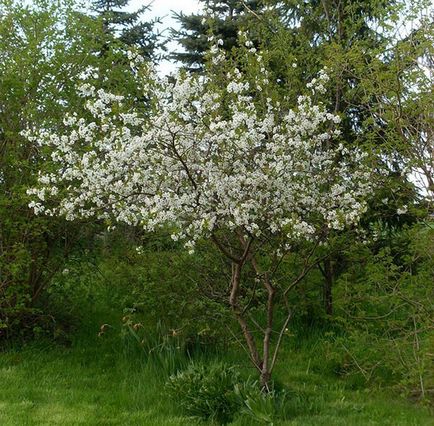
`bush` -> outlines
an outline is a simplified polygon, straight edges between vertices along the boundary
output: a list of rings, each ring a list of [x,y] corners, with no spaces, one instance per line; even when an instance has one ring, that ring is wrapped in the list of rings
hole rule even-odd
[[[162,334],[170,334],[186,342],[189,347],[185,349],[191,354],[196,350],[206,351],[228,341],[227,325],[229,316],[227,305],[227,288],[228,278],[220,273],[218,256],[214,248],[208,244],[191,257],[182,247],[164,234],[137,236],[129,241],[125,236],[126,230],[120,229],[112,233],[104,235],[102,260],[98,265],[106,282],[110,283],[111,292],[117,289],[120,296],[116,307],[120,312],[124,311],[133,322],[142,324],[141,333],[153,331],[157,323]]]
[[[185,370],[171,376],[166,386],[170,397],[175,401],[186,414],[201,420],[208,420],[223,424],[230,422],[236,417],[244,424],[253,425],[251,424],[271,425],[278,421],[287,419],[299,413],[301,409],[306,410],[309,402],[304,395],[292,393],[285,389],[275,388],[268,393],[261,391],[258,381],[250,378],[244,380],[233,368],[223,364],[213,364],[209,366],[199,365],[191,365]]]
[[[261,392],[258,381],[254,380],[248,380],[244,383],[235,385],[235,392],[241,415],[246,418],[251,422],[253,421],[263,425],[266,424],[274,424],[276,420],[284,420],[288,418],[289,405],[288,403],[289,393],[285,390],[274,389],[267,393]]]
[[[388,246],[382,248],[376,253],[366,248],[353,248],[350,253],[352,257],[351,268],[337,281],[336,292],[337,312],[344,330],[343,335],[337,337],[330,350],[338,371],[342,375],[351,376],[357,383],[374,382],[398,387],[401,391],[415,399],[434,401],[434,376],[431,366],[433,361],[434,301],[434,229],[428,225],[421,224],[397,233]]]
[[[210,366],[196,365],[191,365],[189,368],[170,377],[167,383],[166,388],[171,398],[176,401],[185,413],[193,417],[204,420],[209,420],[224,424],[230,422],[233,418],[238,408],[237,400],[235,392],[235,386],[241,379],[234,369],[223,364],[215,364]]]

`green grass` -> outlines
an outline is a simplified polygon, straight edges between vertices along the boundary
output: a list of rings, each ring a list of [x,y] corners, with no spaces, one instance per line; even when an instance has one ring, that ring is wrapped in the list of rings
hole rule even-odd
[[[0,425],[143,425],[190,424],[180,417],[164,397],[162,385],[164,378],[151,369],[135,360],[129,362],[121,355],[95,342],[93,347],[76,345],[70,349],[50,347],[32,346],[22,351],[11,351],[1,355],[0,382]]]
[[[169,372],[137,353],[125,353],[115,335],[111,338],[97,338],[96,333],[78,337],[69,349],[46,343],[31,344],[22,349],[12,349],[0,354],[0,425],[192,425],[193,421],[177,412],[177,407],[165,397],[164,384]],[[290,420],[274,424],[298,425],[433,425],[434,420],[428,409],[409,403],[386,390],[376,389],[348,389],[344,380],[311,369],[308,357],[313,355],[312,348],[296,351],[287,349],[282,357],[278,373],[283,384],[294,391],[287,404],[287,410]],[[251,425],[255,423],[251,418],[241,417],[234,421],[233,425]]]
[[[134,339],[121,339],[119,329],[109,327],[103,337],[98,337],[99,325],[103,323],[120,324],[120,319],[109,312],[89,312],[82,319],[82,324],[68,347],[53,344],[49,341],[40,341],[20,347],[12,347],[0,353],[0,426],[19,425],[191,425],[196,422],[181,413],[174,402],[166,397],[164,385],[171,371],[184,367],[190,361],[185,355],[176,352],[177,346],[168,347],[166,351],[155,351],[155,356],[150,357],[138,349]],[[274,421],[274,425],[364,425],[434,425],[434,417],[428,408],[411,403],[387,389],[367,387],[336,376],[323,361],[319,334],[312,333],[311,337],[300,340],[294,336],[290,337],[282,353],[276,374],[280,383],[291,392],[285,405],[286,421]],[[195,361],[202,362],[216,358],[227,363],[240,366],[246,376],[253,372],[248,365],[241,350],[230,353],[202,355],[196,355]],[[234,420],[233,425],[246,426],[261,424],[244,414]]]

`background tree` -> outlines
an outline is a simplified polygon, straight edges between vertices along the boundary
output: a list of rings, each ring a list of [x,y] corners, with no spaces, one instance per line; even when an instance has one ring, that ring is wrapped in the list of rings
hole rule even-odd
[[[139,49],[141,55],[149,59],[155,59],[157,50],[163,47],[161,40],[160,34],[155,31],[155,24],[160,20],[146,21],[143,20],[145,13],[150,10],[150,5],[145,5],[134,12],[129,12],[124,9],[129,5],[130,0],[92,0],[91,10],[96,13],[102,25],[102,34],[104,35],[102,52],[106,52],[114,42],[116,46],[116,40],[120,41],[123,45],[134,47]]]
[[[254,14],[261,14],[263,9],[262,0],[227,0],[223,1],[219,0],[201,0],[205,9],[203,13],[187,15],[182,13],[174,15],[181,26],[181,30],[172,30],[172,37],[183,47],[183,52],[172,53],[171,57],[191,70],[201,70],[205,61],[205,54],[209,50],[210,44],[208,37],[212,33],[215,38],[223,40],[223,48],[228,51],[237,46],[238,34],[239,30],[244,30]],[[249,35],[254,39],[254,34]]]
[[[428,11],[418,10],[418,19],[412,24],[411,29],[405,30],[403,35],[396,37],[385,52],[387,59],[387,68],[379,58],[372,62],[367,70],[367,77],[363,88],[364,96],[370,96],[373,100],[366,122],[374,123],[371,130],[377,133],[379,139],[389,146],[393,161],[401,165],[407,178],[411,179],[426,202],[425,214],[432,212],[433,206],[434,175],[433,177],[434,163],[433,120],[434,116],[433,77],[434,52],[432,42],[434,34],[434,27]],[[407,22],[411,22],[412,16],[407,14],[408,18]]]
[[[395,120],[384,120],[373,116],[372,112],[380,105],[384,106],[384,92],[381,102],[372,87],[372,82],[388,75],[391,81],[397,81],[399,74],[388,53],[393,45],[401,39],[397,30],[406,19],[402,18],[406,4],[402,1],[321,1],[305,2],[296,0],[283,2],[268,1],[272,16],[261,26],[261,21],[257,19],[257,25],[263,28],[264,32],[261,38],[275,54],[274,67],[276,78],[292,82],[290,96],[296,97],[303,80],[325,66],[330,76],[328,106],[342,118],[343,139],[349,148],[353,146],[363,146],[378,153],[377,161],[389,169],[388,181],[377,194],[376,201],[371,204],[365,229],[367,233],[374,222],[380,223],[387,228],[398,227],[416,219],[414,212],[407,212],[405,219],[396,213],[400,206],[419,203],[420,199],[416,189],[404,171],[406,162],[395,155],[405,145],[389,132],[395,125]],[[337,277],[344,269],[345,260],[338,254],[324,260],[320,268],[324,278],[323,296],[325,311],[332,314],[332,286]],[[411,85],[401,85],[402,97]],[[288,57],[299,66],[293,68],[288,65]],[[375,78],[371,68],[375,67]]]
[[[69,254],[80,245],[92,244],[92,238],[86,226],[77,224],[73,225],[62,220],[37,217],[28,208],[29,199],[25,192],[43,168],[42,163],[46,154],[40,145],[29,143],[21,134],[26,128],[39,125],[44,122],[48,129],[59,129],[63,126],[62,119],[66,112],[79,112],[83,110],[81,97],[77,94],[76,87],[83,77],[104,82],[115,91],[128,93],[126,101],[131,103],[136,100],[135,93],[131,91],[129,65],[124,59],[113,67],[114,55],[98,56],[101,41],[107,37],[99,21],[78,10],[78,6],[71,0],[56,2],[37,0],[28,5],[6,0],[0,2],[0,86],[2,94],[0,103],[0,337],[8,336],[38,327],[43,322],[53,324],[41,299],[54,276],[61,271]],[[117,45],[124,53],[127,47],[118,40]]]
[[[0,25],[0,57],[1,77],[0,82],[2,94],[0,101],[0,207],[0,336],[7,336],[16,331],[35,326],[44,315],[38,315],[38,300],[51,278],[62,266],[64,256],[70,251],[72,244],[80,234],[77,227],[66,226],[64,221],[43,219],[34,216],[27,206],[29,201],[24,188],[33,182],[39,168],[42,155],[40,146],[28,143],[20,134],[28,126],[35,125],[44,118],[49,123],[59,122],[62,115],[78,98],[75,93],[74,85],[79,73],[91,62],[87,50],[90,41],[80,28],[81,19],[73,11],[71,2],[62,2],[59,8],[45,2],[36,2],[31,6],[24,6],[16,2],[5,1],[0,3],[1,12]]]

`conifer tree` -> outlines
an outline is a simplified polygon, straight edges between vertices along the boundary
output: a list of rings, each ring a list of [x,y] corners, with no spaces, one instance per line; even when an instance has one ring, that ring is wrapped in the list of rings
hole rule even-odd
[[[154,58],[157,49],[163,47],[160,38],[160,34],[155,31],[154,25],[159,20],[147,21],[142,20],[144,13],[150,10],[150,5],[143,6],[134,12],[129,12],[125,10],[131,0],[93,0],[91,9],[102,21],[103,31],[107,38],[104,42],[102,52],[109,50],[109,44],[116,40],[118,40],[124,44],[130,46],[136,46],[140,51],[141,55],[147,58]]]
[[[197,14],[186,15],[182,13],[176,15],[176,18],[181,25],[181,29],[173,32],[173,36],[183,48],[184,52],[177,52],[172,54],[172,58],[184,64],[187,68],[200,70],[204,62],[204,54],[209,48],[208,36],[211,29],[213,34],[224,42],[223,48],[229,51],[237,44],[237,34],[240,29],[244,29],[248,24],[249,19],[251,19],[252,14],[261,14],[263,8],[261,0],[201,0],[206,9],[202,12]]]

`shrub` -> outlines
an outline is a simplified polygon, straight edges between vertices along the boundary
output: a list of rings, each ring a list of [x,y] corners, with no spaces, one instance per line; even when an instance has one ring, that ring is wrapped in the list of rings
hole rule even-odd
[[[290,408],[288,404],[289,393],[285,390],[274,389],[266,393],[260,391],[260,387],[258,381],[250,379],[242,383],[235,385],[235,392],[241,415],[249,420],[263,425],[265,424],[270,425],[274,424],[276,420],[283,420],[289,417],[288,409]]]
[[[337,299],[338,313],[345,330],[343,336],[337,337],[332,352],[340,374],[354,377],[357,382],[374,382],[396,386],[404,393],[415,399],[433,400],[434,390],[434,377],[432,371],[433,351],[434,309],[433,300],[434,256],[433,247],[434,229],[429,225],[422,224],[398,233],[387,246],[374,253],[367,248],[352,251],[353,261],[351,266],[337,283]]]
[[[122,309],[131,321],[142,324],[141,333],[152,333],[157,323],[161,334],[178,338],[186,343],[186,351],[190,354],[198,350],[203,351],[215,350],[218,344],[226,344],[228,340],[227,326],[229,313],[226,307],[228,278],[220,273],[220,258],[212,245],[201,245],[201,250],[193,256],[185,252],[179,244],[163,235],[142,235],[130,241],[118,230],[104,236],[102,255],[102,261],[98,264],[106,282],[110,283],[111,292],[116,292],[120,295],[115,309]]]
[[[215,364],[210,366],[196,365],[191,365],[185,370],[171,376],[167,383],[166,388],[171,398],[176,401],[185,413],[193,417],[204,420],[209,420],[224,424],[230,422],[237,410],[237,399],[235,393],[235,386],[239,381],[239,376],[234,369],[223,364]]]
[[[278,421],[287,419],[296,414],[302,409],[306,410],[309,402],[304,395],[292,393],[286,389],[274,388],[269,392],[261,391],[259,382],[250,378],[244,381],[234,368],[223,364],[213,364],[209,366],[195,364],[190,366],[185,370],[171,376],[166,386],[170,397],[175,401],[185,413],[197,419],[214,421],[220,424],[225,424],[232,421],[234,417],[238,417],[242,424],[252,424],[271,425]]]

